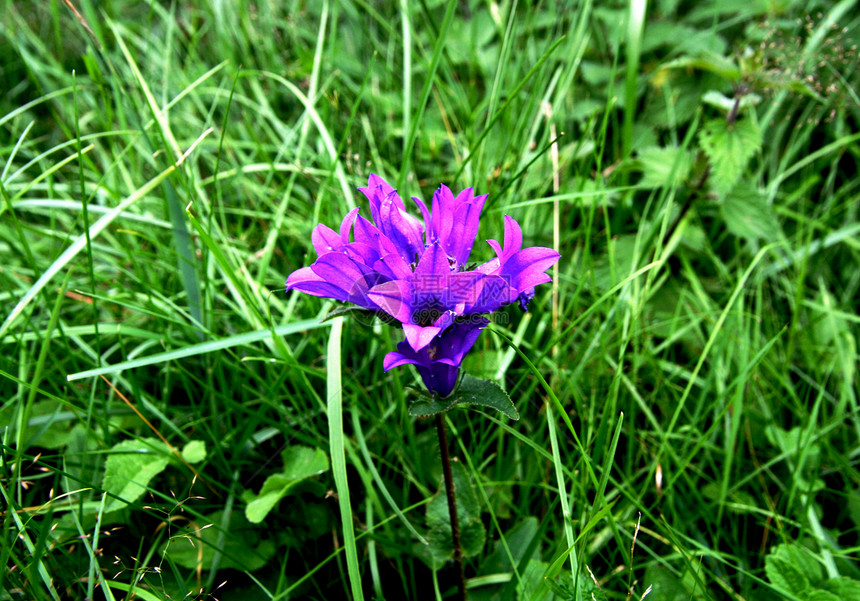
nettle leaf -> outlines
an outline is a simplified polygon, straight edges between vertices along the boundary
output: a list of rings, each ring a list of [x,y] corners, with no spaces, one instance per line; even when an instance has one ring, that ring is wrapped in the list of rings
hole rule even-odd
[[[306,479],[329,470],[329,463],[326,454],[320,449],[301,446],[291,446],[283,452],[284,472],[269,476],[265,481],[258,495],[251,497],[245,509],[245,515],[250,523],[261,523],[270,511],[279,503],[281,499],[288,495],[296,485]]]
[[[644,176],[638,185],[647,188],[672,187],[688,178],[692,165],[692,158],[686,150],[677,147],[671,148],[651,147],[640,150],[637,155],[637,162]]]
[[[720,206],[720,211],[728,229],[737,236],[750,239],[763,239],[769,242],[778,239],[780,234],[780,227],[775,214],[771,206],[767,204],[763,194],[754,186],[742,179],[726,196]]]
[[[765,572],[772,585],[779,590],[796,595],[806,591],[813,585],[822,579],[822,570],[820,565],[809,553],[802,550],[796,545],[780,544],[774,548],[765,559]]]
[[[411,402],[408,410],[411,416],[422,418],[431,417],[448,411],[457,406],[471,406],[491,408],[502,413],[512,420],[519,420],[519,415],[517,409],[507,393],[495,382],[465,375],[462,380],[458,389],[450,396],[442,399],[436,398],[429,399],[425,398]]]
[[[750,118],[738,120],[730,124],[726,119],[717,119],[707,122],[699,134],[700,145],[710,161],[712,170],[709,180],[714,190],[722,196],[734,187],[744,170],[751,157],[759,151],[762,145],[762,134],[757,122]]]
[[[459,462],[453,462],[452,466],[458,521],[463,555],[467,557],[476,555],[482,550],[486,537],[486,532],[480,517],[481,511],[476,492],[465,468]],[[426,536],[429,544],[425,551],[432,566],[438,568],[453,556],[453,546],[451,536],[450,516],[448,511],[447,498],[444,482],[442,482],[438,491],[427,505],[426,516],[429,529]]]
[[[149,482],[166,468],[169,462],[170,450],[164,442],[153,438],[138,439],[122,441],[111,448],[105,464],[105,472],[102,487],[109,495],[105,504],[105,513],[120,509],[140,499],[147,491]]]
[[[826,581],[821,588],[833,594],[839,599],[846,601],[860,601],[860,581],[845,577],[837,577]]]

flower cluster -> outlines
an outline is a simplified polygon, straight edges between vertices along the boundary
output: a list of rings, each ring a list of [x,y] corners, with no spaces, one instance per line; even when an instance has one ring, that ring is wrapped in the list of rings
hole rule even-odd
[[[524,310],[534,293],[534,286],[551,280],[545,271],[561,257],[554,249],[539,247],[522,248],[522,233],[518,223],[506,215],[503,245],[494,240],[487,241],[498,256],[469,270],[467,265],[475,239],[486,195],[475,196],[471,187],[455,195],[444,184],[434,193],[430,209],[420,198],[413,198],[423,217],[423,222],[408,213],[398,193],[380,176],[370,175],[367,187],[358,189],[369,199],[372,222],[359,215],[359,208],[352,209],[342,221],[338,233],[321,223],[313,230],[312,241],[318,257],[312,265],[293,272],[286,281],[286,289],[352,303],[370,310],[384,313],[402,324],[405,340],[384,358],[384,370],[407,364],[415,364],[428,390],[444,398],[454,390],[462,360],[489,322],[485,315],[516,301]]]

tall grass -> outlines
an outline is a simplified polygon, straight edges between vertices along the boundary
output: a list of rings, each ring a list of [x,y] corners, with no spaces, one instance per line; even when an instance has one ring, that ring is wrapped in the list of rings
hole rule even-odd
[[[857,23],[851,3],[732,4],[622,3],[322,0],[318,2],[4,2],[0,25],[0,353],[1,599],[333,599],[440,599],[454,593],[455,581],[430,528],[441,479],[433,424],[408,417],[414,372],[382,369],[382,357],[398,340],[395,329],[357,319],[323,321],[335,303],[282,291],[287,274],[313,260],[310,232],[319,221],[333,226],[363,198],[354,190],[375,172],[396,183],[402,195],[428,198],[439,183],[489,194],[479,238],[499,238],[505,213],[517,217],[530,245],[560,246],[557,296],[540,289],[527,314],[511,308],[480,340],[465,364],[469,373],[501,382],[519,408],[519,422],[457,409],[447,416],[478,543],[466,566],[470,599],[770,599],[857,598],[860,510],[858,356],[860,262]]]

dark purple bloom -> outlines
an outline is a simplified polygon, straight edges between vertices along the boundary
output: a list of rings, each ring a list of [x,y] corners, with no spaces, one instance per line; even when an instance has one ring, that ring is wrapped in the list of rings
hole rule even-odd
[[[465,355],[472,347],[482,331],[490,321],[484,317],[478,317],[471,320],[455,323],[441,334],[433,338],[430,343],[419,351],[415,351],[407,341],[399,342],[397,351],[389,352],[384,359],[384,368],[387,372],[391,368],[407,364],[415,365],[427,389],[445,398],[454,390],[458,378],[460,366]]]
[[[545,271],[557,261],[560,255],[552,249],[540,247],[522,248],[522,231],[515,220],[506,215],[503,246],[494,240],[487,240],[498,256],[472,270],[465,269],[473,247],[486,195],[476,196],[470,187],[455,195],[443,184],[434,194],[430,210],[421,199],[413,198],[422,213],[424,223],[407,213],[403,201],[394,189],[379,176],[371,175],[366,188],[359,188],[369,200],[373,224],[360,216],[357,208],[348,213],[337,232],[320,223],[314,230],[312,239],[318,258],[310,267],[301,268],[290,275],[286,283],[287,290],[294,289],[313,295],[351,302],[367,309],[384,312],[401,323],[406,337],[384,360],[385,370],[408,363],[415,364],[428,389],[443,397],[454,390],[461,361],[489,321],[484,316],[516,301],[525,309],[537,285],[551,281]]]

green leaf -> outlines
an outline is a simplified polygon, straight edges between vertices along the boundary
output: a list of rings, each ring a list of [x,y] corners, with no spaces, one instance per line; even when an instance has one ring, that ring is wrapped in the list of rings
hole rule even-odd
[[[284,472],[269,476],[265,481],[258,495],[251,498],[246,507],[245,514],[250,523],[261,523],[268,513],[299,483],[308,478],[328,470],[329,465],[327,456],[322,450],[303,446],[293,446],[284,451],[282,455],[284,463]]]
[[[167,467],[170,455],[167,445],[161,441],[153,438],[138,439],[122,441],[111,448],[105,466],[105,473],[102,486],[105,491],[119,499],[109,496],[105,505],[105,513],[120,509],[140,499],[147,491],[149,482]]]
[[[765,572],[772,585],[779,590],[796,595],[806,591],[813,585],[822,579],[821,567],[815,559],[796,545],[781,544],[775,547],[765,559]]]
[[[458,389],[450,396],[445,398],[421,399],[411,403],[408,411],[411,416],[420,418],[429,417],[446,412],[456,406],[473,406],[491,408],[502,413],[512,420],[519,420],[519,415],[517,409],[507,393],[497,384],[493,381],[480,379],[467,375],[463,379]]]
[[[550,566],[546,561],[530,560],[517,586],[517,601],[551,601],[572,598],[572,576],[566,571],[551,581],[546,575]]]
[[[651,147],[640,150],[637,155],[637,163],[643,174],[639,186],[646,188],[671,187],[687,179],[692,166],[692,160],[688,152],[680,148],[671,148]]]
[[[860,581],[845,577],[835,577],[823,583],[822,588],[826,591],[830,592],[843,601],[860,601]]]
[[[217,549],[221,554],[218,568],[228,568],[252,572],[261,569],[274,554],[276,549],[275,541],[269,540],[259,541],[259,535],[240,513],[232,512],[226,528],[222,531],[223,511],[218,511],[205,517],[201,523],[195,522],[187,535],[178,535],[173,537],[164,545],[163,552],[176,564],[189,569],[210,569]]]
[[[771,206],[767,204],[763,195],[758,189],[745,181],[741,181],[726,195],[720,206],[721,214],[728,229],[737,236],[750,239],[764,239],[767,243],[779,239],[780,227]]]
[[[477,555],[482,549],[487,535],[480,517],[481,511],[477,495],[466,470],[459,462],[453,462],[452,466],[457,512],[463,555],[467,557]],[[443,480],[438,491],[427,505],[426,512],[427,523],[429,530],[426,537],[429,545],[425,548],[432,566],[441,567],[453,554],[453,548],[449,513],[445,485]]]
[[[762,145],[762,135],[757,123],[751,118],[737,120],[730,125],[726,119],[717,119],[706,122],[699,135],[700,146],[710,161],[712,170],[709,182],[718,194],[723,195],[732,189],[742,174],[750,158],[758,152]]]
[[[206,456],[206,446],[204,441],[192,440],[187,443],[182,449],[181,454],[184,460],[192,464],[198,463],[204,460]]]

